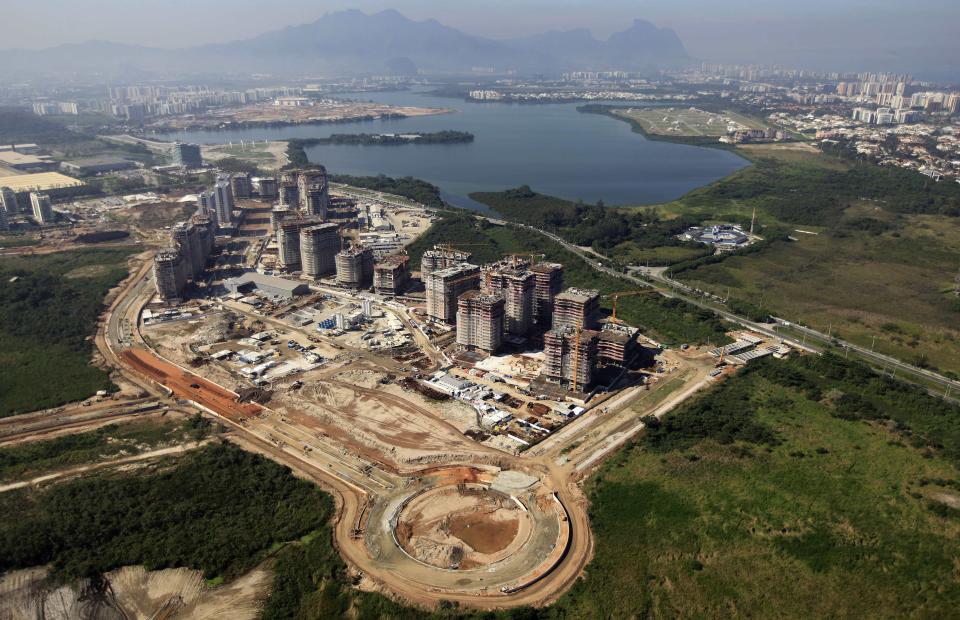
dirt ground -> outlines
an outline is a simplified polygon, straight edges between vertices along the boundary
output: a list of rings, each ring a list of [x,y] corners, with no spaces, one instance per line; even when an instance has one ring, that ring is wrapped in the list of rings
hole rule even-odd
[[[42,585],[48,571],[41,567],[9,572],[0,577],[0,618],[7,620],[34,620],[39,617],[64,619],[91,618],[99,620],[127,618],[185,618],[211,620],[252,620],[258,617],[263,602],[269,594],[272,583],[272,572],[264,566],[258,567],[227,585],[211,589],[206,587],[201,572],[185,568],[147,571],[141,566],[127,566],[106,574],[114,597],[92,612],[83,595],[85,581],[70,583],[51,590]]]

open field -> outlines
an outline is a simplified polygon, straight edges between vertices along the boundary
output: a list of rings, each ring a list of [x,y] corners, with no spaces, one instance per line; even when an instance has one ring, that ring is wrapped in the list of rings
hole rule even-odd
[[[691,107],[682,108],[676,107],[638,107],[632,108],[617,109],[613,114],[626,120],[639,124],[645,133],[666,136],[699,137],[719,137],[727,134],[732,129],[764,128],[763,124],[754,119],[748,119],[741,115],[732,115],[726,112],[719,114]]]
[[[90,365],[93,352],[89,337],[94,333],[96,320],[107,292],[127,275],[127,260],[131,251],[124,249],[76,251],[34,256],[0,258],[0,364],[5,369],[0,375],[0,416],[50,407],[88,397],[98,390],[111,388],[112,384],[106,372]]]
[[[884,397],[880,388],[851,377],[856,383],[823,379],[821,372],[797,361],[770,361],[762,371],[735,377],[664,418],[664,430],[620,453],[588,483],[598,550],[585,579],[561,600],[555,612],[566,618],[609,617],[808,617],[891,618],[914,614],[934,616],[951,615],[960,598],[954,560],[960,534],[959,512],[948,508],[958,497],[955,452],[924,447],[943,431],[921,430],[912,420],[897,424],[869,421],[840,419],[856,410],[851,402],[838,402],[839,394],[858,387],[878,406],[894,411],[906,400],[894,393]],[[812,381],[829,400],[819,401],[797,377],[821,377]],[[763,433],[726,435],[720,430],[745,429],[758,424]],[[917,420],[933,413],[918,403]],[[740,398],[751,407],[739,418]],[[713,430],[709,418],[720,420]]]
[[[758,305],[762,297],[764,308],[775,315],[819,329],[910,362],[928,364],[947,371],[960,372],[960,332],[957,327],[960,316],[960,300],[954,294],[960,261],[960,223],[954,215],[903,212],[909,198],[891,194],[889,198],[864,196],[837,200],[824,207],[820,221],[803,216],[798,223],[789,223],[791,213],[762,194],[752,198],[719,199],[713,209],[743,217],[755,206],[764,228],[786,230],[796,241],[777,241],[765,247],[762,251],[684,270],[684,264],[673,267],[682,281],[722,296],[730,295]],[[856,174],[851,164],[804,150],[750,146],[751,156],[774,158],[777,166],[787,166],[789,178],[799,178],[806,170],[816,174]],[[670,209],[704,208],[706,199],[695,192]],[[949,188],[934,200],[942,200],[945,211],[955,202],[960,209],[960,198]],[[720,198],[725,194],[722,180],[708,195]],[[729,180],[735,186],[742,182],[736,177],[747,172],[741,171]]]

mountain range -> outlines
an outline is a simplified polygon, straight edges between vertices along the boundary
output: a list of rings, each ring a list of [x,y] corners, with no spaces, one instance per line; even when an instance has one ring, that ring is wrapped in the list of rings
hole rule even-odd
[[[211,73],[299,75],[333,75],[347,73],[423,72],[428,73],[467,73],[477,68],[493,73],[552,73],[567,70],[653,70],[678,66],[690,60],[682,43],[674,32],[640,19],[605,40],[596,39],[587,29],[548,32],[528,37],[504,41],[471,35],[433,20],[412,21],[393,9],[369,15],[356,9],[331,13],[311,23],[271,31],[251,39],[170,50],[101,41],[58,46],[42,50],[0,50],[0,75],[14,76],[80,74],[133,77],[173,73],[194,74]]]

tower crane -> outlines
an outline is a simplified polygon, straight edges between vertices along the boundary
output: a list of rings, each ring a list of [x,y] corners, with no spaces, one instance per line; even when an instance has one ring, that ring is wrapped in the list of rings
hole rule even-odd
[[[659,294],[659,290],[652,288],[644,288],[635,290],[623,291],[612,293],[604,296],[613,300],[612,307],[612,314],[610,320],[615,323],[621,324],[624,322],[617,318],[617,308],[619,297],[635,296],[649,294]]]

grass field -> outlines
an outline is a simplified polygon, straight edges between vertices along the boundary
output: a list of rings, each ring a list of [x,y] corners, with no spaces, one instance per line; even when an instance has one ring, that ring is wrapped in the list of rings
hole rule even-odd
[[[960,500],[956,462],[921,444],[906,425],[840,419],[845,406],[830,405],[830,389],[851,389],[841,382],[823,381],[819,397],[789,387],[791,371],[741,375],[700,398],[710,403],[705,409],[686,404],[677,414],[688,419],[663,436],[688,434],[701,416],[720,416],[730,392],[741,391],[753,420],[773,433],[772,441],[757,444],[740,439],[730,442],[707,435],[660,449],[657,443],[640,441],[633,449],[619,453],[590,483],[592,526],[597,537],[596,557],[587,570],[587,577],[561,600],[556,618],[692,617],[703,618],[758,617],[803,618],[820,617],[879,618],[952,616],[960,601],[955,559],[960,539],[960,513],[948,506]]]
[[[745,256],[732,256],[721,262],[684,271],[678,277],[703,289],[763,304],[771,313],[914,363],[928,364],[945,371],[960,372],[960,299],[953,294],[960,265],[960,225],[956,217],[946,215],[899,213],[893,203],[880,198],[857,199],[841,204],[828,217],[830,225],[789,224],[766,209],[765,197],[752,200],[718,200],[713,209],[744,216],[759,204],[758,219],[766,229],[785,229],[795,238],[795,242],[775,242],[761,252]],[[805,149],[750,146],[751,157],[774,158],[792,167],[794,176],[808,169],[844,172],[850,170],[850,164]],[[665,212],[682,213],[702,208],[703,198],[694,194],[662,208]],[[814,236],[797,230],[819,233]]]
[[[640,125],[645,133],[666,136],[695,137],[719,137],[728,134],[728,125],[740,129],[765,127],[756,120],[739,115],[734,116],[726,112],[720,114],[689,107],[684,108],[672,107],[631,108],[619,109],[613,113],[617,116]]]
[[[91,338],[107,292],[128,274],[127,261],[131,249],[103,249],[66,252],[44,255],[0,258],[0,368],[0,417],[50,407],[85,398],[99,390],[113,387],[106,372],[90,365],[93,350]]]

